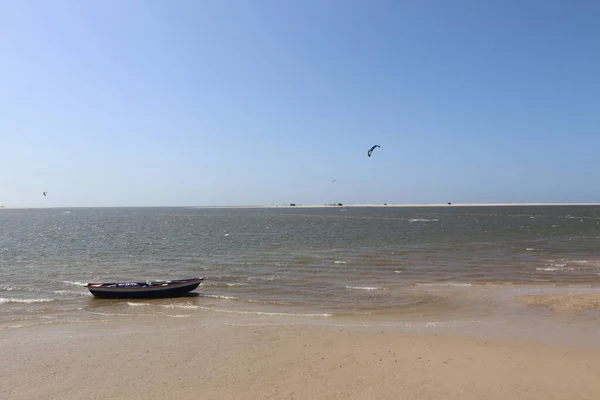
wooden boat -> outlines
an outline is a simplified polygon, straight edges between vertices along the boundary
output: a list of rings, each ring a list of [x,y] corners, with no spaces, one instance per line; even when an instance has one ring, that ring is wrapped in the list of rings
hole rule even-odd
[[[203,281],[205,277],[187,279],[145,282],[123,282],[101,283],[89,283],[85,286],[95,297],[110,298],[146,298],[175,297],[183,295],[197,288]]]

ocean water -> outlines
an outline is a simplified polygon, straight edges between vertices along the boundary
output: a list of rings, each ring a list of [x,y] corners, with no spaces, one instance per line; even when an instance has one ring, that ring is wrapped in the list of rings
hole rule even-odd
[[[351,207],[297,208],[100,208],[0,210],[0,329],[22,329],[38,325],[162,316],[177,318],[201,318],[205,315],[319,318],[331,321],[355,317],[396,321],[419,317],[438,318],[445,315],[480,316],[494,311],[492,304],[512,293],[567,288],[600,288],[600,207],[586,206],[446,207],[433,208]],[[93,298],[83,286],[88,282],[187,278],[205,275],[205,283],[196,290],[197,296],[156,300],[106,300]]]

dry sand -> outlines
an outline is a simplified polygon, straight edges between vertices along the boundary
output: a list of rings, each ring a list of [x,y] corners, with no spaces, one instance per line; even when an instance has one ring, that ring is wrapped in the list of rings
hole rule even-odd
[[[600,359],[598,350],[522,342],[372,329],[324,326],[238,326],[220,323],[201,325],[188,322],[175,328],[160,319],[154,327],[126,331],[115,325],[98,332],[82,326],[75,334],[68,330],[42,333],[35,337],[11,337],[0,341],[2,356],[0,363],[0,398],[13,400],[28,399],[278,399],[503,399],[600,399]]]

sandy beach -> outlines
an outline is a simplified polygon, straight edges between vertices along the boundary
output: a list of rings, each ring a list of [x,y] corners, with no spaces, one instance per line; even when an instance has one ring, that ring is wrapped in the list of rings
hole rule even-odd
[[[514,399],[600,399],[600,355],[598,349],[466,335],[403,332],[397,330],[339,326],[249,325],[223,322],[191,321],[174,323],[172,319],[157,319],[136,328],[109,323],[93,327],[82,325],[61,329],[43,330],[24,336],[5,337],[0,343],[3,359],[0,368],[0,398],[13,400],[28,399],[271,399]]]

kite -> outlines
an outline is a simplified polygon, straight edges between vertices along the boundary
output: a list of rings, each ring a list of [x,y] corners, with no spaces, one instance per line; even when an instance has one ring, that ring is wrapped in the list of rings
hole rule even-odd
[[[369,149],[367,155],[368,153],[368,157],[371,157],[372,153],[375,148],[380,148],[380,146],[379,145],[375,145]]]

